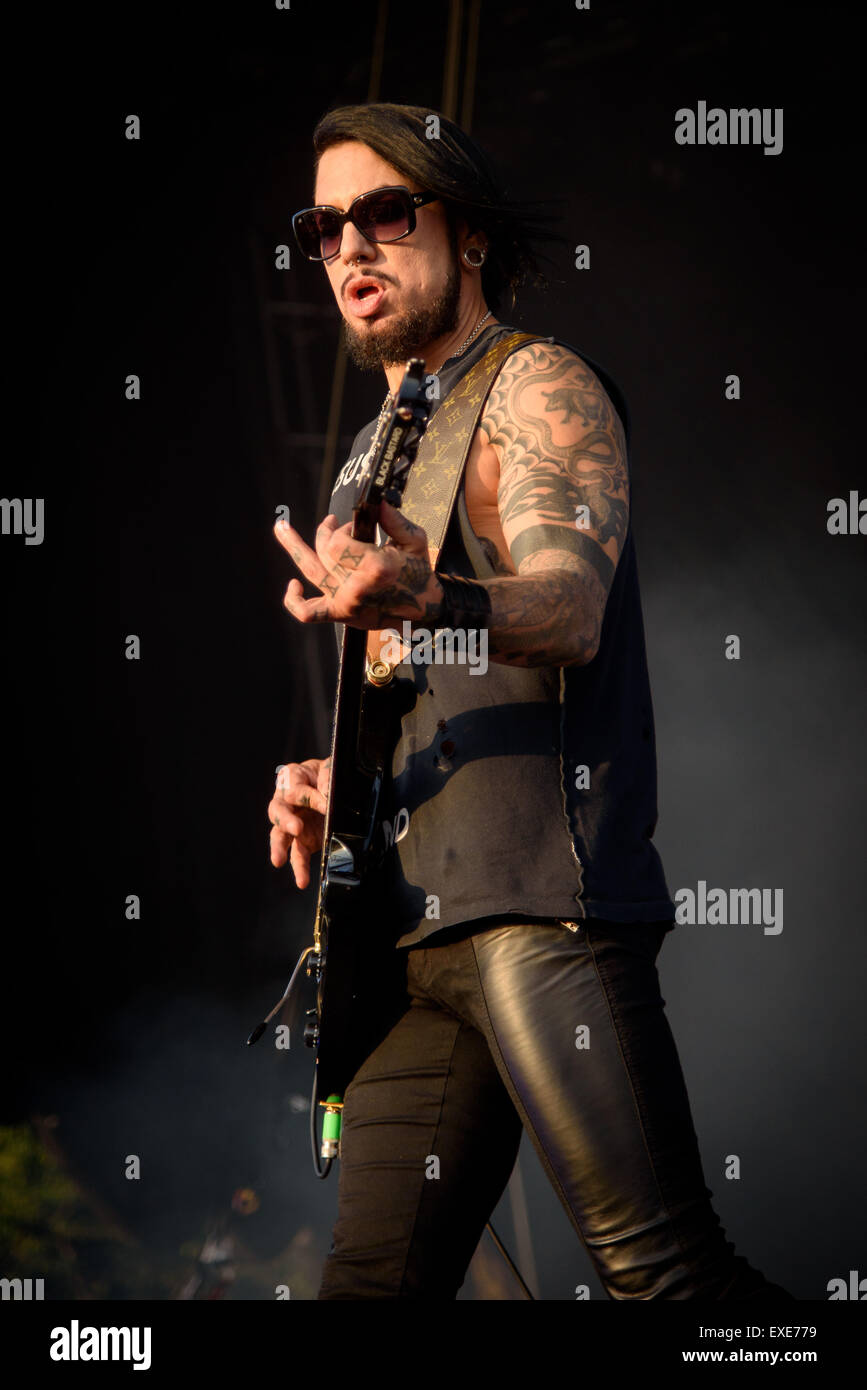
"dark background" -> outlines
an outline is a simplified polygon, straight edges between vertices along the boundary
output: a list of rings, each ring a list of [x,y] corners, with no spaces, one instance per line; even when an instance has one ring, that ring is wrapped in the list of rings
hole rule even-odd
[[[45,498],[45,544],[0,537],[5,608],[3,901],[8,1033],[4,1134],[53,1133],[56,1160],[146,1264],[165,1266],[212,1227],[239,1186],[255,1189],[259,1210],[235,1224],[254,1262],[277,1257],[295,1240],[308,1254],[291,1296],[313,1297],[336,1206],[337,1181],[312,1176],[305,1109],[313,1068],[296,1023],[289,1054],[243,1046],[249,1029],[275,1001],[309,933],[314,899],[269,865],[266,811],[277,763],[322,753],[333,663],[332,634],[298,629],[281,607],[292,567],[270,532],[278,505],[313,536],[339,322],[323,272],[292,251],[292,270],[272,271],[274,246],[291,242],[290,213],[312,201],[310,132],[327,106],[367,100],[379,7],[295,2],[287,13],[263,4],[83,16],[45,10],[17,50],[25,79],[13,149],[19,252],[6,264],[8,290],[24,291],[25,322],[7,345],[41,395],[35,416],[13,399],[22,434],[5,452],[3,495]],[[460,73],[472,90],[471,133],[495,158],[514,197],[566,197],[565,236],[591,247],[591,270],[575,271],[568,248],[556,251],[550,291],[527,291],[504,321],[568,340],[613,372],[633,410],[633,512],[657,724],[660,850],[671,890],[696,885],[784,889],[785,928],[681,926],[665,941],[659,967],[716,1209],[740,1251],[802,1299],[825,1299],[827,1281],[863,1264],[864,925],[863,537],[827,534],[827,499],[865,486],[859,418],[862,389],[857,88],[849,17],[843,8],[602,3],[481,4],[475,78],[465,52]],[[388,7],[379,97],[442,110],[449,5]],[[527,1141],[521,1157],[541,1297],[568,1300],[578,1282],[604,1294]],[[784,107],[784,148],[677,146],[674,112],[708,105]],[[120,1263],[100,1284],[100,1257],[82,1236],[55,1260],[59,1283],[75,1265],[78,1295],[132,1296]],[[348,369],[336,465],[382,400],[384,380]],[[1,1273],[43,1273],[49,1254],[29,1268],[14,1240]],[[509,1244],[515,1236],[506,1199],[493,1221]],[[142,401],[124,399],[127,374],[141,375]],[[142,1180],[124,1179],[126,1155],[142,1156]],[[482,1297],[494,1261],[460,1295]],[[142,117],[142,140],[123,138],[128,113]],[[127,634],[141,636],[142,660],[124,660]],[[741,1180],[725,1180],[726,1155],[741,1155]],[[722,656],[729,633],[741,636],[740,662]],[[727,374],[740,375],[742,399],[724,399]],[[129,893],[141,895],[141,921],[124,917]],[[10,1240],[18,1207],[8,1200],[2,1230]]]

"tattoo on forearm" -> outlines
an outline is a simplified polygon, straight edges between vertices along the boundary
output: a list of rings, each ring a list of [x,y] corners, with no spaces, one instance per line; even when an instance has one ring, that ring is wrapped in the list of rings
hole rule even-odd
[[[598,647],[605,592],[593,572],[579,562],[579,570],[545,568],[531,575],[489,580],[486,586],[491,597],[492,607],[489,634],[489,655],[496,661],[519,666],[564,665],[581,664],[591,659]],[[543,552],[544,562],[549,566],[552,558]]]

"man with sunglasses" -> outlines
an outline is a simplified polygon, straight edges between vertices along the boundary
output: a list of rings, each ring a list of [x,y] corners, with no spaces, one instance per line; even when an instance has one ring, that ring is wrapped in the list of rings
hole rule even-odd
[[[407,670],[417,692],[401,728],[391,770],[395,802],[407,817],[395,837],[382,911],[405,963],[405,986],[381,1039],[358,1069],[344,1096],[338,1215],[319,1299],[454,1298],[488,1219],[505,1188],[525,1129],[610,1299],[789,1299],[733,1250],[709,1201],[678,1055],[664,1012],[655,960],[675,913],[655,846],[656,774],[652,709],[629,509],[628,410],[611,375],[573,347],[550,339],[519,346],[507,357],[485,402],[444,546],[432,568],[426,534],[392,507],[382,506],[383,549],[351,540],[352,500],[377,421],[360,430],[312,547],[290,526],[276,526],[277,537],[317,595],[306,599],[300,579],[289,582],[284,605],[298,622],[348,623],[363,629],[415,626],[485,630],[489,665],[481,680],[459,665]],[[441,401],[490,346],[514,330],[494,317],[501,298],[534,268],[530,222],[503,197],[485,156],[456,125],[439,116],[439,139],[428,140],[430,115],[419,108],[381,104],[334,110],[316,127],[316,205],[294,216],[295,234],[305,257],[323,265],[343,318],[347,349],[360,368],[381,368],[393,393],[410,356],[420,356],[439,381]],[[328,760],[313,758],[283,768],[270,807],[272,864],[290,863],[300,889],[310,884],[310,857],[320,851],[328,785]]]

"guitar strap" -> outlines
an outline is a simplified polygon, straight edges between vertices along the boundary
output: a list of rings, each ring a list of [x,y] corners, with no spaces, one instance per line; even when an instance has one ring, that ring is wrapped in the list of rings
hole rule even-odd
[[[519,347],[532,342],[551,341],[529,333],[515,332],[498,341],[467,371],[439,407],[421,439],[400,506],[401,513],[427,533],[431,567],[435,569],[442,549],[470,449],[487,397],[506,358]],[[380,662],[383,645],[391,643],[391,657],[394,651],[394,637],[389,638],[383,629],[370,632],[368,643],[368,663]],[[400,641],[401,660],[411,649]],[[395,663],[390,659],[386,664],[390,669]]]

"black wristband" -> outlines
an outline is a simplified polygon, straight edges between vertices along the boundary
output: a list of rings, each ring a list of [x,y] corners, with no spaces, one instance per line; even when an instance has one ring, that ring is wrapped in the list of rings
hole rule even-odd
[[[436,576],[443,590],[443,597],[437,617],[437,627],[455,630],[489,629],[492,610],[490,594],[482,582],[451,575],[438,574]]]

